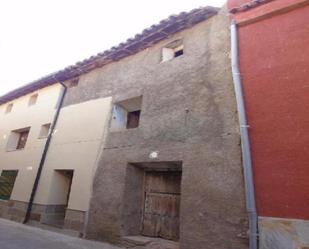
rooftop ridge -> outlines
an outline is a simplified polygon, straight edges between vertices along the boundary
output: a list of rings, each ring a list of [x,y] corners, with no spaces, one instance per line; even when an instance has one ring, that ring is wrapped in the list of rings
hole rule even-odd
[[[267,3],[275,0],[253,0],[249,2],[241,5],[239,7],[235,7],[229,10],[230,13],[235,14],[240,12],[244,12],[247,11],[251,9]]]

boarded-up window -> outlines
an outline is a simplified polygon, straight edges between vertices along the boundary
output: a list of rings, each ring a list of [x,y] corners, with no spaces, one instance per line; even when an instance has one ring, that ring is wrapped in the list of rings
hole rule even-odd
[[[5,200],[9,200],[11,196],[13,189],[14,185],[18,172],[17,170],[3,170],[0,177],[0,199]]]

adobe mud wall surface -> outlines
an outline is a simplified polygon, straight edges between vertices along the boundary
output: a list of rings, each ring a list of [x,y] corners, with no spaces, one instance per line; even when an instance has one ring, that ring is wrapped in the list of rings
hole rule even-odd
[[[240,238],[247,232],[247,221],[246,217],[239,133],[236,107],[230,68],[229,48],[229,21],[225,12],[219,15],[192,28],[179,33],[153,47],[115,63],[110,64],[82,76],[77,87],[69,89],[65,102],[66,105],[100,97],[113,96],[113,102],[143,95],[140,124],[138,128],[119,132],[108,132],[103,152],[100,158],[93,185],[93,194],[90,207],[87,234],[88,238],[119,243],[122,237],[136,232],[129,223],[131,214],[128,207],[136,205],[128,200],[126,193],[134,192],[137,185],[131,184],[131,189],[127,189],[126,178],[128,162],[182,161],[181,206],[180,223],[180,249],[235,248],[248,248],[247,239]],[[181,37],[184,43],[184,55],[160,64],[162,46]],[[150,159],[149,154],[153,151],[158,151],[158,158]],[[135,212],[140,212],[140,208]]]

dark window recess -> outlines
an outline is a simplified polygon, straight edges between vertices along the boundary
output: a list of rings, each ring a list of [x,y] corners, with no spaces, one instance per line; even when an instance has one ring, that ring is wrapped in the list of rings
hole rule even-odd
[[[184,53],[183,49],[179,50],[174,53],[174,57],[177,57],[183,55]]]
[[[16,149],[19,150],[24,148],[26,144],[29,133],[29,130],[21,132],[20,132],[17,145]]]
[[[38,98],[38,94],[35,94],[31,96],[28,103],[28,106],[31,106],[36,104]]]
[[[11,196],[13,189],[14,185],[18,172],[17,170],[3,170],[0,177],[0,199],[5,200],[9,200]]]
[[[168,44],[164,47],[162,49],[162,62],[168,61],[173,59],[174,58],[179,57],[183,55],[184,55],[184,47],[182,39],[178,39]]]
[[[11,112],[13,107],[13,106],[12,102],[11,104],[8,104],[5,111],[6,114]]]
[[[142,102],[142,96],[132,98],[128,99],[118,102],[114,104],[111,123],[110,125],[111,131],[121,131],[121,130],[137,128],[139,125],[140,120],[141,116]]]
[[[68,88],[72,88],[77,86],[79,82],[79,78],[75,78],[71,80],[70,80],[67,85]]]
[[[41,126],[40,135],[39,133],[39,138],[44,138],[48,137],[48,135],[50,130],[51,124],[49,123],[47,124],[45,124]]]
[[[127,119],[127,123],[126,127],[127,129],[136,128],[139,126],[139,122],[140,116],[141,111],[139,110],[136,111],[128,112]]]

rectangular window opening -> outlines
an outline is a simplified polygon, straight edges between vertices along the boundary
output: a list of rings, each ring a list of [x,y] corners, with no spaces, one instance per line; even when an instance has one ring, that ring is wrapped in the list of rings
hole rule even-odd
[[[46,124],[42,125],[40,130],[39,137],[40,138],[44,138],[48,137],[51,125],[49,122],[48,124]]]
[[[184,54],[184,51],[182,46],[181,48],[179,48],[176,50],[174,50],[174,57],[178,57]]]
[[[6,114],[11,112],[13,107],[13,103],[11,103],[7,105],[5,112]]]
[[[38,96],[38,94],[33,94],[32,96],[31,94],[28,104],[28,106],[31,106],[36,104]]]
[[[173,59],[174,58],[181,56],[184,54],[184,47],[182,39],[178,39],[180,40],[176,40],[166,45],[162,50],[162,62],[168,61]]]
[[[111,125],[110,127],[111,131],[117,131],[121,130],[137,128],[139,126],[141,113],[142,97],[143,96],[139,96],[134,98],[128,99],[114,104]]]
[[[3,170],[0,177],[0,199],[5,200],[9,200],[11,196],[14,186],[15,182],[18,172],[18,170]]]
[[[133,128],[137,128],[139,124],[140,115],[141,111],[139,110],[136,111],[128,112],[127,119],[127,123],[126,128],[129,129]]]
[[[26,128],[20,129],[11,131],[11,133],[8,140],[7,147],[7,151],[21,150],[25,148],[30,130],[30,126]]]
[[[67,83],[67,87],[69,88],[72,88],[77,86],[79,82],[79,78],[75,78],[71,80]]]

